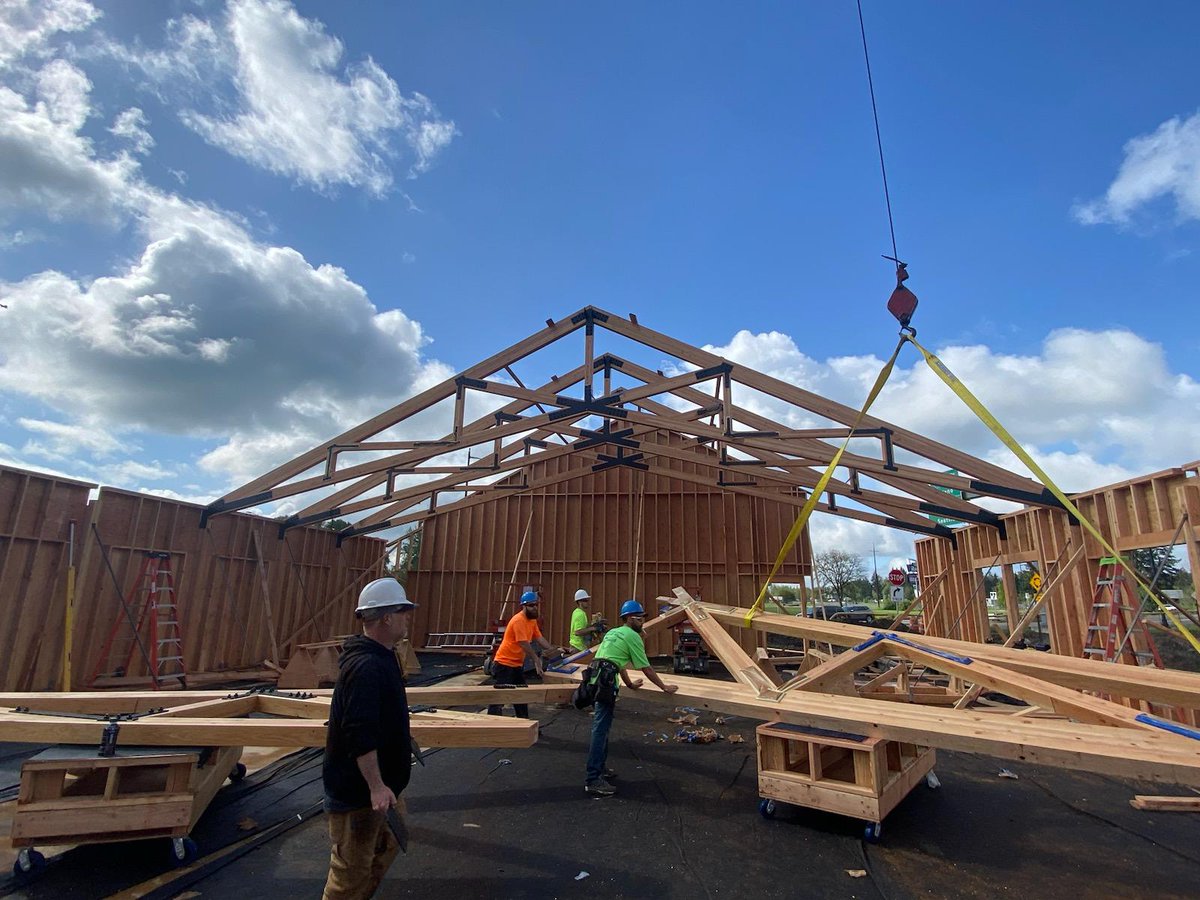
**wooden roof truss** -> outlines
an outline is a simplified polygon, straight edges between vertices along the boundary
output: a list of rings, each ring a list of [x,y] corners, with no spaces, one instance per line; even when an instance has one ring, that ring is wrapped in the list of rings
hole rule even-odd
[[[498,491],[533,491],[619,465],[801,506],[857,417],[854,409],[656,332],[629,318],[588,307],[558,321],[501,352],[320,445],[210,504],[204,518],[308,494],[308,505],[281,522],[281,530],[336,518],[352,521],[343,537],[403,526],[440,512],[487,502]],[[817,508],[827,513],[954,540],[952,531],[928,518],[932,515],[1003,529],[999,515],[971,501],[984,496],[1053,507],[1058,502],[1038,483],[886,421],[868,416],[854,432],[855,438]],[[526,387],[513,368],[521,360],[581,329],[585,332],[582,364],[536,387]],[[735,403],[735,391],[754,390],[794,407],[800,414],[827,419],[834,427],[792,428]],[[683,374],[666,375],[611,352],[596,353],[596,338],[602,330],[673,357]],[[453,402],[452,430],[425,440],[387,440],[385,434],[438,404]],[[531,478],[531,465],[566,455],[581,455],[591,465]],[[501,408],[469,420],[466,413],[477,393],[508,400]],[[874,455],[863,452],[861,438],[877,446]],[[700,466],[697,474],[677,462]],[[963,491],[965,500],[944,490]]]

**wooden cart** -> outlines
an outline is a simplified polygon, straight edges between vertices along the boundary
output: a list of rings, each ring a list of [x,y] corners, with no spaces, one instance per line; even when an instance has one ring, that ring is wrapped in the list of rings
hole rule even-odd
[[[760,725],[756,730],[759,774],[760,812],[767,819],[774,815],[778,801],[845,815],[865,821],[864,837],[871,842],[879,839],[882,820],[935,767],[936,750],[918,745],[776,722]]]
[[[118,747],[112,756],[101,756],[94,747],[58,746],[44,750],[23,763],[18,797],[11,828],[12,846],[21,850],[14,868],[18,875],[34,874],[45,862],[33,845],[52,845],[98,843],[161,837],[170,839],[172,858],[180,863],[196,858],[196,847],[188,835],[226,778],[240,779],[246,771],[239,761],[242,747],[202,748]]]

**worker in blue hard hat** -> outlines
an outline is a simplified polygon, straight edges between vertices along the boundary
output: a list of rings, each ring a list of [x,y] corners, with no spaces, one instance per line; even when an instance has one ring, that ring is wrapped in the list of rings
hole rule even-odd
[[[520,598],[520,610],[507,622],[502,640],[493,657],[493,674],[495,685],[526,686],[525,667],[526,660],[531,661],[539,678],[543,672],[543,654],[557,649],[543,637],[538,622],[540,598],[537,592],[531,589],[525,591]],[[529,718],[529,712],[527,703],[513,704],[516,717]],[[504,703],[489,704],[488,715],[502,715]]]
[[[642,631],[646,612],[636,598],[625,601],[620,610],[621,626],[607,632],[595,655],[597,689],[594,706],[593,722],[585,785],[586,794],[609,797],[616,791],[608,780],[616,774],[607,768],[608,738],[613,718],[618,690],[617,675],[630,689],[639,689],[644,683],[641,678],[631,678],[626,669],[639,669],[644,676],[666,693],[674,693],[678,687],[665,684],[652,667],[647,656]]]

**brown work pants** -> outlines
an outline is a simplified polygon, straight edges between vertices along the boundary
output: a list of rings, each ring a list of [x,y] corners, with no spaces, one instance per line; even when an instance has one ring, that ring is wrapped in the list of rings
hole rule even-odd
[[[372,897],[399,851],[398,843],[385,821],[384,815],[368,808],[348,812],[327,814],[331,843],[330,868],[322,900],[365,900]],[[404,801],[398,798],[396,811],[402,816],[406,815]]]

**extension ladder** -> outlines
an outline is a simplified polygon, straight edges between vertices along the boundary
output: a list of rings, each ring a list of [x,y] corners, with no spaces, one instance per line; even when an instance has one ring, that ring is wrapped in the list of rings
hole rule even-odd
[[[169,552],[149,551],[145,555],[136,581],[128,597],[118,599],[124,608],[114,622],[92,675],[90,686],[95,687],[97,679],[129,677],[135,651],[139,651],[156,691],[166,682],[177,681],[185,687],[187,673],[183,653],[183,639]],[[127,638],[122,650],[114,651],[114,644],[124,625]]]
[[[1152,665],[1163,669],[1163,663],[1146,623],[1137,615],[1138,607],[1134,605],[1135,595],[1126,580],[1122,564],[1114,557],[1103,557],[1101,561],[1087,629],[1083,657],[1111,662],[1120,661],[1134,665]]]

